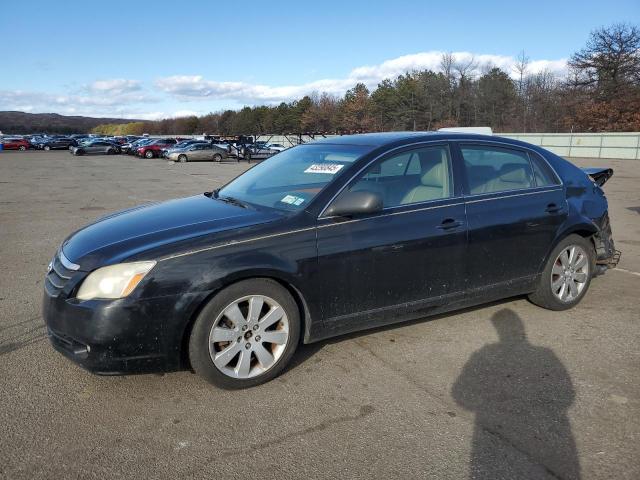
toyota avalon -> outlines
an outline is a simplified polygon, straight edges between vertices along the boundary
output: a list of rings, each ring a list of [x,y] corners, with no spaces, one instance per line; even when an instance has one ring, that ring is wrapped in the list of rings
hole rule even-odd
[[[43,312],[51,342],[58,351],[89,370],[102,374],[160,371],[190,368],[216,386],[227,388],[250,387],[272,379],[284,369],[300,343],[310,343],[349,332],[391,324],[523,294],[535,304],[555,311],[573,307],[585,296],[593,277],[616,265],[620,254],[614,248],[603,185],[614,172],[606,168],[584,170],[540,147],[504,138],[464,133],[410,133],[358,134],[325,139],[286,150],[258,164],[221,188],[193,196],[132,208],[100,219],[67,237],[55,254],[46,277]]]

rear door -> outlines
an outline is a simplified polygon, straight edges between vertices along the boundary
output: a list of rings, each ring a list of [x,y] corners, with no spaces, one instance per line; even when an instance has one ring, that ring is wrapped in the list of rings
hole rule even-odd
[[[399,315],[422,308],[431,300],[441,299],[447,295],[461,290],[464,277],[464,258],[466,243],[466,225],[462,190],[454,180],[453,164],[448,144],[442,143],[409,148],[386,156],[377,161],[349,183],[345,190],[375,192],[383,196],[384,210],[378,213],[350,220],[320,217],[318,224],[318,260],[321,277],[332,279],[319,287],[323,308],[323,315],[330,329],[348,330],[378,323],[388,323]]]
[[[468,228],[467,278],[470,288],[480,288],[513,281],[527,282],[537,274],[567,213],[566,201],[562,185],[550,166],[534,151],[497,143],[468,143],[460,142],[458,151],[461,156],[465,180],[465,199]]]

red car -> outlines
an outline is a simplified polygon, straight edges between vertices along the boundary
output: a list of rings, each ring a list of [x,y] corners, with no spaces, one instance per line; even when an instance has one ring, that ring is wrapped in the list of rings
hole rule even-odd
[[[28,141],[22,138],[4,138],[3,141],[5,150],[17,150],[24,151],[29,149],[30,145]]]
[[[137,155],[142,157],[149,158],[159,157],[162,156],[162,150],[169,148],[177,143],[176,139],[171,138],[169,139],[158,139],[149,144],[142,146],[137,149]]]

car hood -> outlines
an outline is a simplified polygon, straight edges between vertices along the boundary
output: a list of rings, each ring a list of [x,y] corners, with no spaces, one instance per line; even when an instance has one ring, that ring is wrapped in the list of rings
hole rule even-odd
[[[62,248],[65,255],[71,262],[79,264],[83,270],[106,264],[120,262],[127,258],[150,249],[199,236],[214,234],[221,231],[269,222],[281,218],[278,213],[244,208],[217,200],[203,194],[200,195],[137,207],[106,216],[74,233],[63,242]]]

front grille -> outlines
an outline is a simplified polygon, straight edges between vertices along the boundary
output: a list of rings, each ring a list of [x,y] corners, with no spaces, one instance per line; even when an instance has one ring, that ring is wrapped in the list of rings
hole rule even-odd
[[[53,297],[58,297],[69,281],[79,268],[79,266],[72,263],[65,257],[61,250],[54,256],[54,257],[50,265],[51,267],[46,277],[44,285],[46,293]]]

